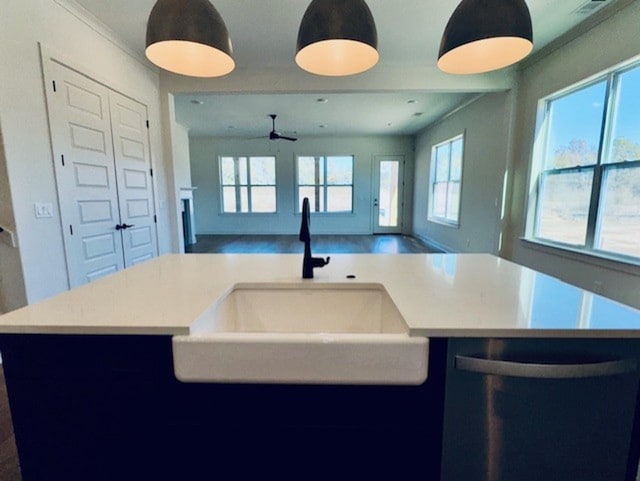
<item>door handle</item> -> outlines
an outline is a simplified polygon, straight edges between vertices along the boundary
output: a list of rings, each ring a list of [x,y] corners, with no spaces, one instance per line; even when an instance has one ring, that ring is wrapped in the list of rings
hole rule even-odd
[[[477,373],[526,378],[569,379],[618,375],[637,371],[637,359],[627,359],[580,363],[576,364],[551,364],[496,360],[457,355],[455,355],[455,368],[459,370]]]
[[[128,228],[134,227],[134,225],[129,225],[125,223],[121,224],[118,224],[115,226],[116,230],[125,230]]]

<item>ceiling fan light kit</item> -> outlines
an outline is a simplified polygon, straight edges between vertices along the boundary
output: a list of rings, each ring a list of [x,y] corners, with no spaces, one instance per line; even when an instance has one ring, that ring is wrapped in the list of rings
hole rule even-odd
[[[440,46],[437,65],[443,72],[455,74],[473,74],[493,71],[514,64],[528,55],[533,50],[533,41],[532,24],[529,10],[524,0],[462,0],[450,18],[443,35]]]
[[[145,54],[152,63],[166,70],[183,75],[198,77],[216,77],[228,74],[236,67],[232,55],[232,46],[228,31],[222,18],[213,5],[207,0],[158,0],[151,11],[147,25]]]
[[[369,8],[364,0],[313,0],[307,9],[300,24],[297,41],[295,60],[300,68],[314,74],[328,76],[345,76],[361,73],[375,66],[379,60],[377,32],[373,16]]]

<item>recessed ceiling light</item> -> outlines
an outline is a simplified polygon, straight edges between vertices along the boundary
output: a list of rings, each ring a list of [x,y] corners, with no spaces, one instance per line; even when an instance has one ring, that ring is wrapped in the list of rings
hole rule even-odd
[[[317,98],[316,101],[318,103],[327,103],[328,101],[328,99],[324,98]]]
[[[190,102],[195,105],[203,105],[203,101],[196,99],[192,99]]]

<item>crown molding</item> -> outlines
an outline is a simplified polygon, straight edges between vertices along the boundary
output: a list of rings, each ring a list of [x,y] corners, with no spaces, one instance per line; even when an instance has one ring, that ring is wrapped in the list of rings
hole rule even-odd
[[[149,70],[157,73],[156,69],[150,66],[146,58],[142,56],[120,40],[116,34],[107,26],[90,12],[74,0],[52,0],[57,4],[93,30],[98,34],[118,48],[133,59]]]
[[[575,40],[590,30],[622,11],[629,6],[636,2],[636,0],[618,0],[613,3],[605,6],[593,14],[589,16],[577,25],[564,34],[557,38],[535,53],[523,60],[518,65],[518,71],[525,70],[566,45]]]

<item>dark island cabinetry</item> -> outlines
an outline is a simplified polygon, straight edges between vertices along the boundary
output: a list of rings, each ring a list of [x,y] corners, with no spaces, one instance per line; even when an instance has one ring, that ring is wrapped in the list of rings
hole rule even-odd
[[[432,361],[428,381],[420,386],[275,385],[227,384],[184,384],[174,378],[170,336],[0,335],[9,396],[24,481],[49,481],[60,478],[67,481],[245,479],[343,479],[348,477],[376,479],[439,479],[446,340],[433,340],[430,346]]]

